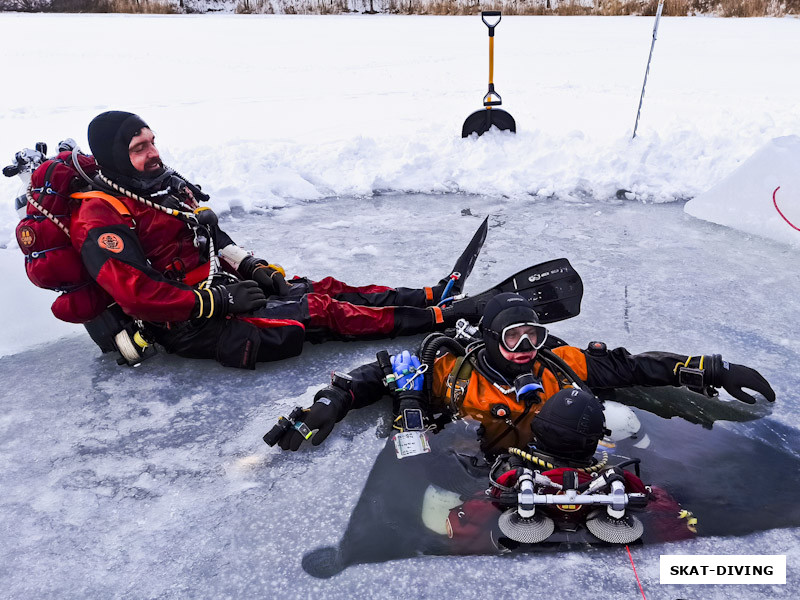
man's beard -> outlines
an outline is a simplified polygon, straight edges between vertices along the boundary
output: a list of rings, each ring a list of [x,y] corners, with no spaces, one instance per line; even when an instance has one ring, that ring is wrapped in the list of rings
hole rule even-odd
[[[163,170],[163,162],[159,157],[148,160],[145,164],[144,169],[145,173],[155,172],[158,170]]]

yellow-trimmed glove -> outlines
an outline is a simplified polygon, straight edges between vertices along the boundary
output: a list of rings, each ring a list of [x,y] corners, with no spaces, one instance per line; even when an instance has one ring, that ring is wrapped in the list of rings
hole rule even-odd
[[[752,395],[744,392],[743,388],[750,389],[762,395],[770,402],[774,402],[776,398],[775,393],[767,380],[756,370],[746,366],[724,361],[719,354],[694,357],[689,357],[685,363],[678,363],[675,368],[678,378],[678,383],[694,389],[699,390],[706,386],[718,388],[722,387],[733,397],[740,401],[750,404],[755,404],[756,400]]]
[[[278,265],[274,265],[270,264],[265,260],[250,256],[246,256],[239,265],[238,270],[243,277],[257,282],[266,295],[287,296],[291,288],[285,281],[284,272],[283,268]]]
[[[267,305],[267,299],[259,285],[254,281],[249,280],[221,286],[193,290],[196,296],[194,310],[192,314],[193,318],[223,318],[229,314],[237,314],[250,312]]]

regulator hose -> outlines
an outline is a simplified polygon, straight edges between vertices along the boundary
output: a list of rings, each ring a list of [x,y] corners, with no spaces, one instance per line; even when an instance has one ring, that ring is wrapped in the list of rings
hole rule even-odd
[[[459,357],[464,356],[466,352],[465,348],[458,342],[452,338],[442,333],[437,332],[428,335],[422,342],[419,349],[419,357],[422,365],[427,365],[427,371],[428,375],[425,379],[424,388],[425,394],[428,399],[432,398],[433,384],[433,371],[435,360],[440,349],[445,348],[454,354]]]
[[[540,348],[538,356],[552,371],[559,370],[568,381],[577,389],[588,391],[588,387],[585,381],[581,379],[568,363],[549,349],[545,348]],[[564,388],[561,385],[559,387]]]

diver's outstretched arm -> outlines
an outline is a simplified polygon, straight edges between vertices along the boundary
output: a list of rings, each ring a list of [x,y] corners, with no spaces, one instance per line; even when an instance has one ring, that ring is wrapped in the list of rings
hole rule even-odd
[[[743,387],[754,390],[771,402],[775,401],[775,393],[766,379],[756,370],[746,366],[724,361],[720,355],[689,356],[665,352],[649,352],[633,355],[624,348],[618,348],[609,351],[586,353],[587,373],[587,383],[594,389],[613,388],[640,385],[644,386],[683,385],[696,390],[722,387],[732,396],[740,401],[752,404],[756,402],[753,396],[743,391]]]

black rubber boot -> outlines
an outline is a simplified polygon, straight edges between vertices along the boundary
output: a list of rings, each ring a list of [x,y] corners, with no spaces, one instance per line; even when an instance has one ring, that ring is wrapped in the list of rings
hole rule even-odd
[[[448,327],[454,326],[457,320],[463,318],[472,323],[476,324],[482,316],[486,305],[492,297],[502,291],[496,288],[492,288],[475,296],[462,299],[454,302],[450,305],[442,308],[441,311],[445,326]]]

